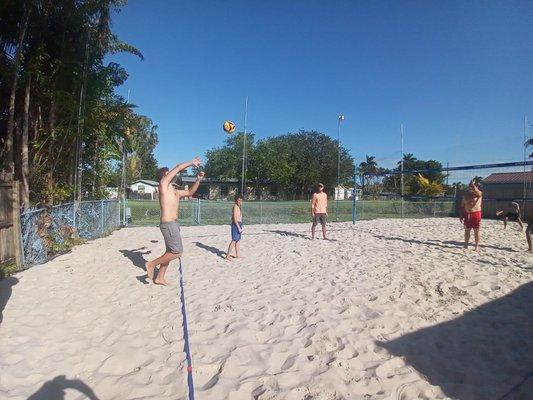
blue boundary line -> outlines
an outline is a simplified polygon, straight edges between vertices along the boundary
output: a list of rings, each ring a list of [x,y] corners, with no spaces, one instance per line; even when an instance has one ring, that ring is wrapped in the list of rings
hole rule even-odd
[[[185,300],[183,278],[183,274],[181,258],[179,260],[180,283],[181,291],[181,309],[183,320],[184,349],[185,355],[186,353],[187,367],[188,381],[189,397],[188,395],[189,400],[194,400],[194,388],[192,366],[192,360],[189,342],[188,327]]]

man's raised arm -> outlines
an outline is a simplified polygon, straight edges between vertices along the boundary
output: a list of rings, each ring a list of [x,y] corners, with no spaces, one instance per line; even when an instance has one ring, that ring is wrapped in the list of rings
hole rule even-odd
[[[201,181],[205,175],[205,173],[203,172],[199,172],[197,176],[197,178],[195,182],[191,188],[187,190],[178,190],[178,195],[181,197],[191,197],[194,195],[198,188]]]
[[[195,157],[192,161],[181,163],[177,165],[171,170],[161,179],[161,183],[169,185],[177,174],[181,171],[182,171],[192,166],[194,166],[198,167],[200,165],[201,161],[199,157]]]
[[[474,180],[472,180],[470,184],[470,186],[477,197],[481,197],[482,196],[482,192],[481,191],[477,186]]]

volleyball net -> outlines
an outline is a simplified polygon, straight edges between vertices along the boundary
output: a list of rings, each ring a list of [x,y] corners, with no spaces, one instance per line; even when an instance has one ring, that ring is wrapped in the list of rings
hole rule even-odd
[[[415,218],[450,217],[458,215],[461,195],[467,190],[469,182],[474,179],[479,185],[484,194],[483,206],[485,218],[496,218],[496,210],[506,210],[511,202],[518,202],[526,219],[533,216],[533,161],[470,165],[418,170],[392,170],[356,175],[346,200],[329,200],[329,222],[342,222],[374,219],[379,218]],[[306,223],[311,221],[310,210],[310,201],[244,201],[243,212],[246,224]],[[230,223],[233,202],[220,200],[189,199],[180,201],[179,215],[180,224],[185,226],[196,225],[222,225]],[[122,218],[124,225],[155,226],[159,224],[160,213],[158,201],[142,200],[126,200],[126,205],[122,209]]]

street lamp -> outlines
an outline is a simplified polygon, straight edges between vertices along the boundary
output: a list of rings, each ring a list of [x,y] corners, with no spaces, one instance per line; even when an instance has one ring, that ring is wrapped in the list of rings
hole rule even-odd
[[[336,219],[338,222],[338,210],[339,204],[338,204],[340,193],[340,154],[341,150],[340,143],[340,138],[341,122],[345,119],[344,115],[339,115],[338,118],[338,136],[337,140],[338,148],[338,153],[337,174],[337,188],[335,189],[336,209]]]

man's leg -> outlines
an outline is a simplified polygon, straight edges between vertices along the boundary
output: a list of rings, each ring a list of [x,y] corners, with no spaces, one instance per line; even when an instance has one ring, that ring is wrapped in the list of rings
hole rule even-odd
[[[528,250],[529,252],[533,252],[533,245],[531,235],[531,231],[530,229],[526,229],[526,238],[528,245]]]
[[[323,237],[326,241],[327,240],[326,229],[326,225],[324,222],[322,225],[322,229]]]
[[[147,262],[145,266],[146,268],[147,274],[149,279],[153,279],[153,274],[155,267],[156,267],[161,264],[167,264],[171,261],[179,257],[181,255],[166,251],[162,256],[161,256],[152,261]]]
[[[311,239],[313,240],[315,236],[315,230],[317,223],[316,225],[316,221],[313,221],[311,229]]]
[[[242,258],[240,256],[240,252],[239,245],[240,241],[236,241],[235,244],[235,248],[236,258],[238,259]]]
[[[504,217],[504,229],[506,229],[507,225],[508,217],[506,217],[508,216]]]
[[[470,238],[470,234],[471,228],[467,228],[465,227],[464,235],[464,239],[465,243],[464,244],[464,248],[467,249],[468,247],[469,242]]]
[[[524,227],[523,223],[520,217],[519,218],[518,216],[517,221],[520,227],[521,231],[523,231]]]
[[[169,252],[171,251],[166,251],[162,256],[155,259],[156,260],[149,261],[145,264],[146,270],[146,275],[148,275],[148,278],[153,279],[154,275],[154,270],[159,264],[163,264],[171,262],[171,261],[177,259],[176,254]]]
[[[480,234],[480,228],[476,229],[474,229],[475,243],[475,251],[477,251],[479,250]]]
[[[162,264],[161,264],[156,278],[154,282],[154,283],[162,285],[168,285],[168,283],[165,279],[165,274],[167,269],[169,265],[169,263],[164,263]]]
[[[232,240],[229,245],[228,250],[226,256],[226,260],[231,261],[231,251],[235,243],[233,240]]]

